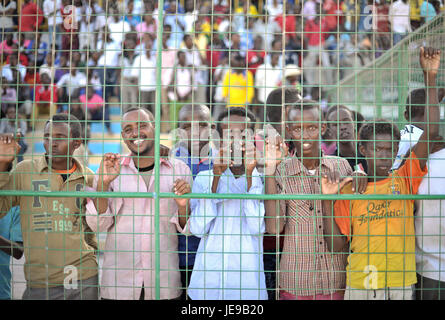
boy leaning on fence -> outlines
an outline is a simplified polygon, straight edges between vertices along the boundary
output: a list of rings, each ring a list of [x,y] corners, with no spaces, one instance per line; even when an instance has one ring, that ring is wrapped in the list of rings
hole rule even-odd
[[[212,147],[209,139],[212,129],[210,109],[206,105],[198,104],[187,104],[180,109],[178,117],[178,136],[180,136],[180,140],[176,148],[172,149],[172,156],[186,164],[190,169],[194,180],[199,172],[213,169],[214,158],[217,156],[218,151]],[[199,238],[192,235],[188,236],[181,233],[178,237],[179,264],[181,271],[181,280],[183,288],[187,288],[189,284],[200,240]],[[188,297],[185,289],[181,298],[184,300]]]
[[[347,271],[347,286],[344,299],[393,300],[412,299],[416,281],[415,242],[413,200],[393,199],[389,200],[337,200],[332,211],[332,201],[323,201],[325,220],[324,221],[325,237],[331,251],[338,252],[349,252]],[[424,73],[424,79],[428,97],[424,117],[425,128],[418,142],[403,165],[397,170],[390,172],[398,149],[400,134],[396,126],[385,120],[365,124],[360,131],[360,150],[367,160],[368,166],[368,183],[364,195],[387,194],[397,195],[416,194],[423,177],[427,172],[427,159],[434,144],[430,142],[438,136],[440,115],[437,96],[436,77],[440,62],[440,50],[421,47],[420,52],[420,64]],[[330,177],[324,176],[322,182],[323,194],[336,194],[340,188],[342,194],[352,194],[351,186],[345,183],[346,179],[340,182],[340,177]],[[335,214],[335,224],[332,218]]]
[[[47,191],[49,196],[27,196],[13,195],[0,197],[0,214],[2,218],[13,206],[20,206],[21,226],[25,259],[25,276],[27,283],[23,298],[35,300],[46,299],[52,300],[63,299],[85,299],[90,300],[98,298],[98,272],[96,258],[94,251],[97,247],[95,238],[85,221],[85,204],[82,199],[74,197],[59,198],[50,194],[58,191],[74,193],[92,185],[93,172],[72,156],[81,143],[81,127],[77,118],[64,114],[54,116],[46,124],[44,130],[44,142],[45,154],[21,162],[12,169],[12,164],[20,148],[15,137],[11,135],[3,135],[0,139],[0,189],[8,190],[40,192]]]
[[[263,201],[255,199],[191,199],[191,215],[188,223],[191,233],[201,238],[187,294],[194,300],[267,300],[267,295],[262,255],[263,251],[263,235],[265,231]],[[255,148],[253,144],[253,131],[255,123],[255,116],[244,108],[233,107],[222,113],[218,119],[218,133],[223,136],[219,156],[214,162],[212,170],[201,171],[194,180],[193,193],[214,194],[227,194],[234,193],[239,194],[258,195],[263,193],[263,184],[259,173],[256,168]]]
[[[146,109],[130,108],[123,114],[121,135],[131,154],[123,156],[112,153],[105,154],[95,178],[93,192],[123,192],[122,197],[89,199],[87,205],[87,222],[94,231],[107,233],[104,251],[104,258],[102,267],[101,298],[106,299],[131,300],[152,300],[156,299],[155,230],[155,197],[127,198],[125,193],[139,193],[155,192],[154,118],[152,113]],[[188,212],[188,199],[176,198],[161,198],[159,207],[160,265],[160,299],[178,299],[181,295],[181,283],[178,253],[178,234],[186,224]],[[178,196],[189,192],[192,181],[190,170],[182,161],[160,158],[159,168],[160,182],[160,193],[175,192]]]
[[[342,292],[345,287],[345,260],[343,254],[331,254],[324,238],[323,227],[322,200],[265,200],[267,233],[278,234],[284,232],[284,243],[281,255],[279,279],[279,300],[343,300]],[[320,176],[338,170],[342,176],[349,176],[353,173],[347,161],[341,158],[324,156],[320,151],[321,136],[326,131],[326,124],[323,120],[320,106],[315,101],[303,99],[286,107],[285,123],[287,131],[295,148],[296,156],[286,158],[287,149],[285,144],[279,139],[269,134],[266,141],[265,192],[269,194],[289,195],[298,194],[319,194],[321,189]],[[361,180],[353,180],[358,190],[362,190]]]

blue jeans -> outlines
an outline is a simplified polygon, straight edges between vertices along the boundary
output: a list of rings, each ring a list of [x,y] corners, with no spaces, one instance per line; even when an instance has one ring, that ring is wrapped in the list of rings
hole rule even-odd
[[[407,34],[405,33],[393,33],[393,45],[395,45],[403,39]]]

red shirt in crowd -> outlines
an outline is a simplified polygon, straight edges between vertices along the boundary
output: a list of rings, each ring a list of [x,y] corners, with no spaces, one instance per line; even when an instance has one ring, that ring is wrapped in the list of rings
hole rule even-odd
[[[29,60],[26,54],[19,53],[19,63],[24,66],[27,67],[28,67],[29,63]],[[6,61],[7,64],[11,63],[10,62],[10,55],[8,55]],[[15,54],[17,54],[16,52]]]
[[[285,35],[288,37],[294,38],[295,37],[296,27],[296,19],[295,15],[287,15],[285,16],[284,29]],[[275,19],[275,20],[279,25],[280,27],[282,31],[283,29],[283,15],[278,15]]]
[[[264,63],[264,59],[266,54],[265,51],[257,51],[252,49],[247,51],[247,54],[248,70],[252,72],[253,75],[255,75],[257,69],[260,65]]]
[[[43,11],[33,2],[28,3],[23,5],[22,9],[20,13],[20,29],[18,29],[22,32],[27,32],[36,31],[39,25],[41,25],[43,21],[44,15]]]
[[[308,45],[313,46],[317,46],[324,43],[329,34],[329,27],[327,23],[325,17],[320,20],[317,16],[315,19],[306,21],[305,30],[304,30],[306,38],[308,39]],[[314,21],[319,20],[316,22]],[[320,23],[317,22],[320,21]]]
[[[58,99],[57,94],[57,86],[54,84],[51,89],[51,85],[45,88],[43,85],[38,85],[35,90],[35,102],[38,103],[57,103]]]
[[[378,5],[376,6],[377,14],[377,32],[384,33],[388,33],[390,32],[389,13],[389,5],[385,4],[383,5]]]

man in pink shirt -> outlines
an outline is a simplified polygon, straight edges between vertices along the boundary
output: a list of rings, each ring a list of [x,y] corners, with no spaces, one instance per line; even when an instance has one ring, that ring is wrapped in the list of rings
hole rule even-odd
[[[101,299],[140,299],[151,300],[156,298],[155,274],[155,200],[151,198],[101,198],[99,199],[88,199],[86,216],[88,224],[94,232],[107,232],[102,269]],[[124,156],[111,153],[105,154],[95,179],[93,192],[154,192],[154,121],[152,113],[143,109],[131,108],[123,115],[122,126],[122,137],[131,154]],[[179,266],[177,233],[182,232],[187,220],[187,214],[189,210],[189,199],[169,198],[161,198],[159,211],[160,221],[160,299],[175,299],[181,296],[181,284]],[[188,166],[180,160],[168,160],[160,158],[160,192],[174,192],[179,196],[191,191],[192,175]]]

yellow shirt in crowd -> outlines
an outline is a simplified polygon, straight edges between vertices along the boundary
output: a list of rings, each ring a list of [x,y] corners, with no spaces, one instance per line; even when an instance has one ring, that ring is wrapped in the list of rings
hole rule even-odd
[[[226,73],[223,81],[222,96],[227,98],[227,107],[243,107],[248,103],[252,102],[254,95],[254,82],[252,73],[249,71],[244,71],[238,74],[232,71]]]
[[[350,247],[351,253],[348,258],[347,275],[347,285],[352,288],[359,289],[379,289],[387,287],[405,287],[416,283],[415,238],[413,211],[414,200],[338,200],[334,207],[335,220],[342,234],[346,235],[350,241]],[[369,183],[364,194],[416,194],[423,177],[427,172],[427,168],[421,169],[419,161],[413,151],[402,167],[392,173],[388,178],[373,183]],[[350,183],[342,190],[342,194],[352,194]]]

